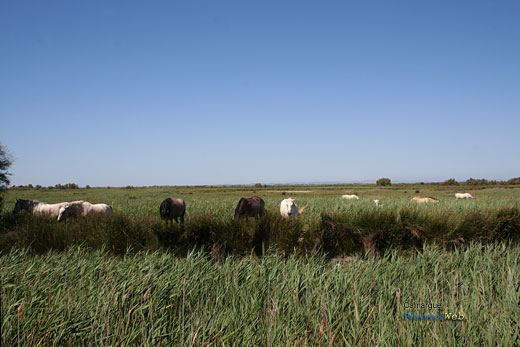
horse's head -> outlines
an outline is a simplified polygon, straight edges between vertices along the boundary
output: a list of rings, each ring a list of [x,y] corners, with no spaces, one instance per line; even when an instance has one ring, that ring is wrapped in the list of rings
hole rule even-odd
[[[235,210],[234,217],[235,220],[239,219],[240,217],[241,216],[245,214],[250,210],[250,205],[246,198],[241,198],[238,203]]]
[[[295,199],[291,198],[287,198],[282,201],[282,207],[284,211],[287,211],[288,216],[298,215],[298,208],[296,204],[295,203]]]
[[[28,200],[17,199],[15,205],[14,209],[13,210],[13,214],[16,213],[17,213],[23,209],[28,209]]]
[[[63,221],[70,217],[74,215],[74,209],[72,204],[68,203],[67,203],[60,208],[57,220],[59,222]]]

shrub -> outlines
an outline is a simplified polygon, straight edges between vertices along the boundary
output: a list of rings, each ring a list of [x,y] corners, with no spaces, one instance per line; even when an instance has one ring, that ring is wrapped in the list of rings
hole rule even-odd
[[[61,184],[56,184],[55,187],[57,189],[79,189],[79,186],[77,184],[73,183],[68,183],[63,185]]]
[[[498,183],[498,182],[493,180],[491,181],[487,181],[489,180],[482,178],[483,179],[479,179],[469,178],[465,183],[465,184],[470,185],[494,185]]]
[[[376,185],[381,186],[390,186],[391,184],[391,180],[388,178],[381,178],[376,181]]]
[[[515,185],[520,184],[520,177],[515,177],[517,178],[512,178],[507,181],[507,184]]]

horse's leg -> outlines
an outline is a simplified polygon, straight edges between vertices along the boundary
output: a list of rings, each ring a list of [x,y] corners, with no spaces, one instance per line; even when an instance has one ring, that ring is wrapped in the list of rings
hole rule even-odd
[[[179,223],[178,218],[176,217],[174,217],[175,222],[178,223]]]
[[[184,222],[184,213],[180,216],[180,221],[182,225]]]

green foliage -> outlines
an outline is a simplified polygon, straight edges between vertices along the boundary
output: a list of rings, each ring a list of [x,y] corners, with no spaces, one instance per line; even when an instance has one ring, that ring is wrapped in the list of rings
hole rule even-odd
[[[446,185],[453,186],[459,185],[459,181],[458,183],[454,178],[451,178],[441,183],[442,185]]]
[[[75,245],[82,244],[90,248],[105,248],[115,254],[123,254],[128,251],[153,250],[161,246],[183,256],[194,248],[207,250],[219,249],[219,257],[227,255],[243,256],[253,252],[260,257],[266,250],[273,249],[285,255],[294,253],[303,255],[318,251],[326,253],[330,257],[363,254],[383,255],[389,249],[419,249],[425,244],[435,243],[447,248],[475,241],[486,243],[506,240],[516,242],[520,241],[520,204],[477,208],[473,204],[453,203],[451,208],[432,206],[417,206],[409,202],[393,205],[388,201],[383,209],[360,201],[348,206],[349,213],[329,207],[320,215],[311,214],[292,220],[287,220],[271,210],[265,217],[257,220],[252,218],[235,221],[230,216],[225,218],[209,211],[194,211],[188,214],[184,224],[167,225],[156,216],[136,215],[117,213],[111,218],[81,218],[61,223],[45,217],[37,217],[22,213],[16,215],[4,214],[0,220],[0,250],[5,252],[13,248],[25,248],[34,253],[42,253],[51,250],[63,250]]]
[[[77,184],[73,183],[68,183],[63,185],[61,184],[56,184],[55,187],[57,189],[79,189],[79,186]]]
[[[376,185],[381,186],[390,186],[391,184],[391,180],[388,178],[381,178],[376,181]]]
[[[511,346],[518,344],[518,327],[520,323],[519,289],[520,281],[520,249],[502,244],[484,246],[476,244],[464,249],[448,253],[437,247],[425,247],[422,251],[408,254],[390,252],[381,258],[342,258],[330,263],[323,257],[286,257],[270,254],[260,259],[254,257],[230,258],[221,263],[210,262],[203,253],[191,252],[183,259],[162,251],[113,257],[103,250],[95,251],[74,247],[65,252],[31,256],[26,251],[17,249],[0,256],[0,268],[2,327],[2,345],[115,345],[227,345],[231,346],[340,345],[366,346],[371,345],[459,345],[470,346],[495,345]],[[464,321],[422,322],[403,320],[404,314],[443,314],[447,312],[464,315]],[[441,303],[441,309],[427,310],[406,308],[405,303]]]
[[[12,165],[12,161],[11,157],[3,145],[0,142],[0,212],[3,205],[3,195],[8,186],[10,182],[9,177],[10,173],[8,171],[11,165]]]
[[[494,180],[488,181],[490,180],[484,179],[485,178],[479,179],[470,178],[464,183],[467,185],[494,185],[498,184],[498,182]]]

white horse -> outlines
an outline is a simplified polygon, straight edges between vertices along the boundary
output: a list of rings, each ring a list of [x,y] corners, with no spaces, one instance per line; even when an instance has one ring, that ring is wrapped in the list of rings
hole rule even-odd
[[[419,196],[412,198],[412,201],[414,201],[418,203],[438,203],[439,201],[439,200],[432,197],[424,197]]]
[[[293,218],[303,213],[307,206],[302,207],[304,208],[299,209],[297,205],[294,203],[295,199],[291,198],[283,199],[280,205],[280,212],[283,217],[288,217]]]
[[[17,199],[14,208],[13,213],[16,213],[22,210],[25,210],[34,215],[40,215],[52,217],[56,218],[59,214],[60,208],[69,202],[56,203],[54,204],[49,204],[35,200],[29,200]]]
[[[353,194],[351,195],[342,195],[341,198],[351,200],[359,200],[359,197],[357,195]]]
[[[111,206],[106,204],[91,204],[90,202],[82,201],[75,201],[77,202],[67,203],[60,208],[57,220],[60,222],[70,217],[85,216],[102,216],[109,217],[113,215],[113,210]]]
[[[475,198],[469,193],[456,193],[455,196],[456,199],[474,199],[476,200],[476,198]]]

